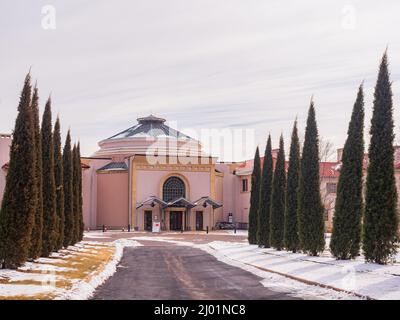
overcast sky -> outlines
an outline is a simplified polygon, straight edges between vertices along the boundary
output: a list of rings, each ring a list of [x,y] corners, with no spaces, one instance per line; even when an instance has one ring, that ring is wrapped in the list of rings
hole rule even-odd
[[[114,1],[98,0],[39,1],[35,0],[0,0],[0,132],[12,132],[19,95],[25,74],[32,65],[32,77],[38,80],[42,106],[51,91],[54,114],[60,113],[64,132],[71,126],[74,139],[80,139],[84,155],[89,155],[97,149],[97,142],[135,124],[137,116],[143,116],[153,113],[178,123],[178,129],[191,128],[248,128],[256,130],[256,142],[263,147],[268,131],[273,135],[273,145],[277,148],[279,135],[283,133],[288,147],[293,120],[298,116],[300,130],[304,131],[305,119],[311,95],[314,95],[320,135],[329,139],[338,147],[344,143],[349,118],[359,84],[364,78],[366,91],[367,132],[370,125],[373,89],[381,56],[388,44],[390,67],[393,83],[396,125],[400,123],[399,99],[400,55],[400,2],[396,0],[376,1],[368,0],[352,1],[178,0],[118,0]],[[53,5],[56,11],[56,29],[43,29],[43,5]],[[400,138],[400,130],[396,127],[396,135]]]

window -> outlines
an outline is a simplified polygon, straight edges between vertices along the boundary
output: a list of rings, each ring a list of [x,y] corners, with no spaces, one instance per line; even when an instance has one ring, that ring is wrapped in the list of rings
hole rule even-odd
[[[335,183],[327,183],[326,185],[326,189],[328,194],[332,193],[336,193],[337,189],[337,184]]]
[[[242,192],[247,192],[248,190],[248,179],[242,179]]]
[[[324,221],[329,221],[329,211],[330,210],[326,209],[324,211]]]
[[[164,182],[163,189],[163,200],[167,202],[169,202],[176,199],[181,197],[185,197],[185,185],[183,181],[179,178],[174,176],[169,178]]]
[[[144,212],[144,229],[147,231],[151,231],[152,229],[152,211],[146,210]]]

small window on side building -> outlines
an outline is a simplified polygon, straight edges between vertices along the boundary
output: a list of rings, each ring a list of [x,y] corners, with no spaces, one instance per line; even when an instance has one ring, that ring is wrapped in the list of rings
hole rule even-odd
[[[326,189],[328,194],[335,193],[336,193],[337,189],[337,183],[327,183],[326,185]]]
[[[242,192],[247,192],[248,190],[248,179],[242,179]]]

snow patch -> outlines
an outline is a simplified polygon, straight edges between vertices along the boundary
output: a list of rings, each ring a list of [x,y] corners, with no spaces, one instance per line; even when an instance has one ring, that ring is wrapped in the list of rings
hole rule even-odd
[[[54,291],[54,287],[52,286],[48,286],[26,285],[4,284],[0,284],[0,295],[10,297],[24,295],[22,296],[27,296],[27,292],[29,292],[29,295],[32,296],[38,294],[49,293]]]
[[[115,248],[115,252],[113,257],[107,264],[101,272],[94,276],[88,281],[81,280],[77,282],[73,285],[71,289],[58,296],[57,299],[68,300],[86,300],[90,298],[93,294],[96,288],[103,283],[116,272],[116,268],[122,257],[124,248],[127,247],[133,247],[142,246],[138,242],[127,239],[119,239],[114,242]]]

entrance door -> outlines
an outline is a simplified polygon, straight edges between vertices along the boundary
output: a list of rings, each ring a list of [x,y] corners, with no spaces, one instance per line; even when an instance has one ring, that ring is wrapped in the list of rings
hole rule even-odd
[[[145,211],[144,214],[144,229],[147,231],[152,231],[152,211]]]
[[[196,230],[203,230],[203,212],[201,211],[196,211]]]
[[[182,212],[178,211],[171,211],[170,214],[170,230],[182,230]]]

